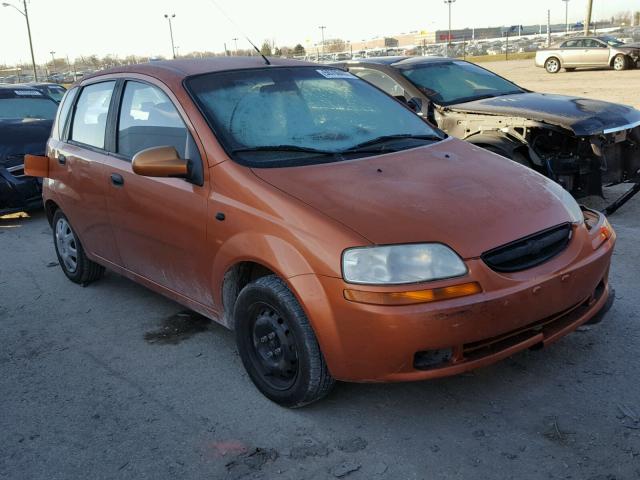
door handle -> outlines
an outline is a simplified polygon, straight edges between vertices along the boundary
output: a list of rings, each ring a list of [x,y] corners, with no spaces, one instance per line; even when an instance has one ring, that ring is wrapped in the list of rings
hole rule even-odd
[[[112,173],[110,177],[111,181],[114,186],[120,187],[124,185],[124,179],[121,174]]]
[[[66,156],[62,154],[58,154],[57,160],[60,165],[65,165],[67,160]]]

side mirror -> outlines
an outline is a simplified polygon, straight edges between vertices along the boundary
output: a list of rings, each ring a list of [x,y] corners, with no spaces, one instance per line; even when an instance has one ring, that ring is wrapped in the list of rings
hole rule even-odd
[[[409,108],[414,111],[414,112],[419,114],[422,112],[423,104],[423,103],[421,99],[416,97],[413,97],[406,102]]]
[[[180,158],[175,148],[171,146],[162,146],[160,147],[154,147],[143,150],[134,155],[132,162],[132,166],[133,172],[139,175],[153,177],[188,177],[189,174],[188,161]]]

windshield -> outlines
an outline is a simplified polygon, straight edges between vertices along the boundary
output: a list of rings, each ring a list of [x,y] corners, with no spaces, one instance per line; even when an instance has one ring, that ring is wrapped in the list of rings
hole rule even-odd
[[[252,166],[285,166],[343,160],[346,153],[370,154],[381,153],[378,143],[393,151],[420,146],[444,138],[442,134],[398,102],[369,84],[347,72],[333,68],[297,67],[269,68],[207,74],[190,79],[186,84],[226,150],[238,162]]]
[[[54,119],[57,109],[57,104],[49,98],[0,98],[0,119]]]
[[[605,42],[610,46],[615,47],[624,45],[624,43],[614,37],[608,36],[604,36],[606,37],[600,37],[601,40]]]
[[[418,64],[400,67],[400,72],[415,85],[428,97],[437,104],[444,106],[497,96],[511,94],[524,93],[524,91],[516,85],[496,75],[489,71],[470,63],[462,61],[450,61]]]

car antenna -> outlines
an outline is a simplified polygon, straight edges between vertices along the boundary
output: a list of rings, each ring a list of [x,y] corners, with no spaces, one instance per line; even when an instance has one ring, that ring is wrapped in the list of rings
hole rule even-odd
[[[220,7],[215,0],[209,0],[219,11],[233,26],[237,28],[244,37],[255,50],[263,59],[266,65],[271,65],[271,63],[268,59],[258,48],[250,39],[248,36],[229,15]]]

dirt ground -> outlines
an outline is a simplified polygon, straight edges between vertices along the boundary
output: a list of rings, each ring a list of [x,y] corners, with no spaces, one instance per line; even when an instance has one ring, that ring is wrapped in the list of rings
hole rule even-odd
[[[68,281],[57,264],[50,228],[41,212],[29,218],[0,220],[0,480],[134,479],[268,479],[313,480],[343,478],[351,480],[512,479],[637,480],[640,476],[640,365],[639,346],[640,194],[610,218],[619,237],[611,269],[611,281],[616,290],[616,302],[602,324],[583,328],[542,351],[526,351],[496,365],[461,376],[429,382],[383,385],[339,384],[327,399],[302,410],[289,410],[278,407],[259,394],[245,374],[231,332],[187,312],[181,306],[113,273],[85,289]],[[620,78],[640,80],[640,72],[578,72],[553,76],[516,62],[493,67],[531,89],[586,94],[619,101],[639,93]]]
[[[582,69],[571,72],[562,71],[553,75],[549,74],[542,68],[535,67],[533,60],[484,62],[479,65],[493,71],[525,88],[535,91],[587,97],[634,106],[636,108],[640,108],[640,69],[629,70],[618,72],[611,70],[604,70]]]

